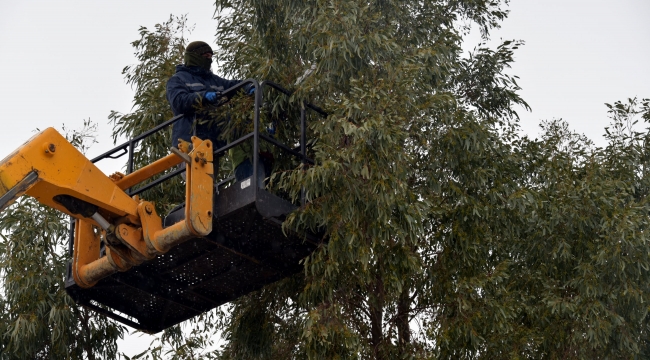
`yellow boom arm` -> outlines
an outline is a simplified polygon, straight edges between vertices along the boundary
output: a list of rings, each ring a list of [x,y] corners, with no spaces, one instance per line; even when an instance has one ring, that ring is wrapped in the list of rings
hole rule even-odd
[[[210,141],[192,137],[193,149],[188,155],[176,152],[130,174],[108,177],[54,129],[49,128],[37,134],[15,151],[0,162],[0,212],[23,194],[30,195],[45,205],[59,210],[76,218],[72,272],[77,285],[86,288],[91,287],[101,279],[118,271],[125,271],[150,259],[193,237],[208,235],[212,229],[213,161],[212,145]],[[164,229],[152,203],[127,195],[124,190],[176,165],[186,161],[186,197],[185,220]],[[100,256],[100,249],[102,240],[107,247],[106,256]]]

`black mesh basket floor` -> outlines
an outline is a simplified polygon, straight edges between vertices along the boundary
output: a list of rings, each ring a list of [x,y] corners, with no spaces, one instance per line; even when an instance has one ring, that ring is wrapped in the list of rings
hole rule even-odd
[[[113,274],[89,289],[79,288],[69,275],[65,288],[75,301],[135,328],[154,333],[179,323],[302,270],[299,261],[313,251],[317,245],[315,237],[296,234],[284,234],[281,228],[281,219],[296,207],[288,202],[264,190],[254,191],[252,186],[242,189],[239,182],[215,195],[215,207],[212,233],[205,238],[194,238],[151,260],[126,272]],[[183,219],[185,209],[181,208],[165,217],[165,227]]]

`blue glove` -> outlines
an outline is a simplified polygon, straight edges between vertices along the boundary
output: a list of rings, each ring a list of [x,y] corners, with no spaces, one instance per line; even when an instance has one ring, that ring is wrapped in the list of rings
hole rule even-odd
[[[205,99],[212,103],[216,102],[219,96],[218,95],[216,92],[206,92],[205,95]]]
[[[275,123],[271,122],[271,124],[270,122],[266,128],[268,134],[272,137],[276,134],[276,130]]]
[[[255,92],[255,87],[253,86],[248,90],[247,94],[249,95],[253,95]]]

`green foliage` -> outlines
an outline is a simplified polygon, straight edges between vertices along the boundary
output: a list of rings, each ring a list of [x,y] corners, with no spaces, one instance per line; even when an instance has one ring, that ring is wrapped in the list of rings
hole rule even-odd
[[[525,236],[527,242],[521,250],[517,281],[513,285],[528,288],[525,315],[542,349],[553,355],[581,358],[625,358],[635,355],[647,358],[647,316],[649,255],[647,250],[648,204],[648,179],[646,175],[650,134],[646,132],[635,132],[633,126],[641,113],[647,122],[650,111],[648,100],[630,100],[628,104],[618,103],[609,107],[612,124],[606,136],[609,142],[608,147],[592,149],[584,139],[568,132],[566,124],[559,122],[546,123],[546,135],[542,142],[531,142],[525,145],[530,151],[526,156],[532,167],[528,170],[532,200],[527,218],[531,225]]]
[[[469,151],[468,140],[486,141],[490,150],[498,137],[495,117],[514,114],[510,109],[514,103],[526,104],[516,95],[514,79],[500,74],[512,59],[512,50],[517,43],[505,43],[495,52],[482,48],[477,56],[466,59],[460,58],[460,35],[453,25],[460,18],[476,22],[488,28],[505,14],[495,4],[443,2],[389,2],[364,3],[345,1],[276,3],[249,1],[216,3],[233,11],[224,12],[218,34],[226,69],[236,76],[262,78],[292,85],[312,65],[316,70],[296,86],[293,102],[309,99],[323,105],[330,115],[326,121],[311,121],[310,133],[319,139],[312,150],[318,166],[284,173],[279,181],[282,188],[296,197],[303,186],[311,203],[288,219],[287,225],[299,228],[326,228],[328,244],[305,261],[304,288],[297,302],[287,300],[293,293],[278,290],[277,296],[308,316],[302,327],[302,337],[295,342],[297,357],[323,358],[356,356],[383,358],[427,353],[427,337],[413,341],[409,323],[421,313],[411,310],[428,295],[419,293],[428,280],[422,274],[429,257],[422,256],[441,245],[426,233],[428,213],[439,195],[431,193],[432,182],[439,160],[431,156],[457,146],[463,155]],[[235,311],[256,313],[267,304],[246,302],[237,305]],[[232,331],[232,345],[225,353],[244,355],[237,331]],[[455,137],[465,130],[469,137],[458,143]],[[466,155],[472,162],[475,154],[470,152]],[[442,170],[444,178],[450,178],[449,172]],[[474,116],[490,115],[479,121]],[[471,143],[473,147],[487,146]]]
[[[134,65],[126,66],[122,72],[125,77],[126,83],[135,88],[132,113],[124,114],[112,111],[108,119],[114,124],[113,137],[115,141],[120,138],[131,139],[171,119],[173,114],[166,98],[166,82],[175,72],[175,65],[183,62],[183,53],[186,40],[182,35],[192,30],[187,26],[185,17],[171,17],[163,24],[156,24],[154,31],[142,26],[139,30],[140,38],[132,43],[138,63]],[[139,142],[134,155],[134,169],[147,165],[169,154],[171,131],[171,125],[167,130],[159,132]],[[163,186],[159,186],[142,193],[143,198],[156,200],[159,213],[165,213],[178,203],[184,200],[184,188],[177,177]]]
[[[91,311],[76,305],[66,293],[64,287],[64,279],[69,259],[67,251],[69,218],[58,211],[42,206],[33,198],[23,197],[3,212],[0,222],[1,241],[0,246],[0,273],[2,277],[2,294],[0,300],[0,359],[79,359],[114,358],[117,354],[116,340],[122,336],[124,328]],[[67,139],[83,151],[90,141],[94,141],[95,126],[86,120],[83,130],[67,132]]]
[[[505,73],[513,61],[513,52],[523,42],[506,40],[494,50],[481,46],[465,58],[461,54],[462,22],[479,25],[485,37],[506,15],[502,2],[474,1],[288,1],[216,1],[220,11],[218,37],[224,70],[234,77],[267,79],[293,87],[292,105],[305,100],[318,103],[330,114],[326,121],[310,118],[310,135],[318,139],[310,151],[318,165],[284,172],[275,179],[279,187],[296,198],[303,187],[310,201],[284,224],[297,230],[326,228],[327,243],[305,261],[305,273],[236,302],[225,331],[228,342],[221,355],[227,358],[285,357],[289,339],[293,358],[559,358],[640,357],[645,347],[648,262],[645,246],[645,169],[645,133],[632,133],[627,121],[637,114],[647,117],[647,103],[611,106],[614,124],[609,147],[595,150],[588,141],[568,132],[563,122],[546,123],[541,141],[519,136],[515,105],[528,106],[517,94],[517,78]],[[279,99],[270,98],[268,106],[275,107]],[[273,289],[272,301],[264,294]],[[291,283],[303,284],[300,292]]]

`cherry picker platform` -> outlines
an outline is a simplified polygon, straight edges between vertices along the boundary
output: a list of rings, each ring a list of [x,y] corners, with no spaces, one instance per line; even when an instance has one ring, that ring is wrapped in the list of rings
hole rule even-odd
[[[247,86],[256,87],[253,113],[254,131],[216,150],[211,141],[192,137],[192,150],[184,152],[175,149],[173,153],[140,169],[134,169],[133,153],[138,143],[178,121],[178,116],[90,161],[52,128],[44,130],[0,162],[0,208],[4,209],[23,193],[32,196],[43,204],[65,212],[72,217],[69,250],[71,258],[65,285],[68,293],[76,302],[134,328],[154,333],[196,316],[302,270],[300,260],[315,250],[324,240],[321,235],[283,230],[282,224],[287,215],[296,209],[297,205],[257,184],[259,145],[263,141],[305,164],[312,162],[306,154],[306,124],[309,110],[319,116],[327,116],[319,107],[305,103],[301,106],[299,146],[288,146],[260,132],[260,110],[265,89],[289,96],[290,92],[274,83],[247,80],[222,93],[227,98]],[[214,158],[245,142],[253,143],[253,176],[237,183],[232,176],[215,184]],[[165,216],[159,216],[153,203],[140,199],[140,193],[165,182],[185,172],[185,201]],[[126,175],[107,177],[93,164],[105,158],[117,158],[125,154],[129,156]],[[169,173],[143,186],[135,186],[165,172]],[[184,162],[185,168],[169,171]]]

